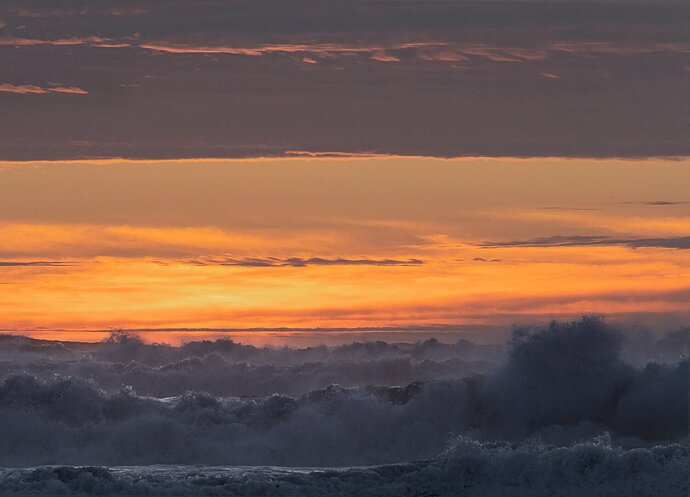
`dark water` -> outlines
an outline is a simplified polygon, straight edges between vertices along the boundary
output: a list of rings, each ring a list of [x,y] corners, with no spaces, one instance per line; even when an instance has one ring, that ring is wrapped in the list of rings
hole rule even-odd
[[[686,330],[676,331],[638,348],[620,332],[595,319],[517,332],[507,346],[479,346],[463,340],[449,345],[432,340],[409,345],[378,342],[298,349],[256,348],[225,340],[197,342],[178,347],[146,344],[124,335],[94,346],[13,338],[0,339],[0,465],[11,469],[0,470],[0,495],[396,495],[558,495],[665,496],[688,495],[688,370]]]

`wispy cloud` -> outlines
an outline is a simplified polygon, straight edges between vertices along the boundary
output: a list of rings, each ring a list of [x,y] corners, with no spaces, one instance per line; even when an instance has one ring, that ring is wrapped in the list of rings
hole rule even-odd
[[[666,206],[685,205],[690,204],[690,201],[678,201],[656,200],[651,201],[631,201],[621,202],[621,204],[630,205],[637,205],[658,206]]]
[[[66,93],[84,95],[89,93],[85,90],[78,87],[69,87],[59,86],[57,87],[53,87],[49,88],[49,91],[57,93]]]
[[[526,40],[522,38],[489,41],[484,35],[475,32],[472,38],[458,39],[450,32],[439,28],[425,32],[417,27],[407,26],[414,34],[400,27],[390,30],[390,37],[383,39],[366,37],[356,42],[352,35],[359,28],[353,25],[352,32],[312,35],[310,42],[304,42],[305,33],[289,32],[283,35],[278,43],[258,43],[256,37],[241,31],[233,32],[213,30],[188,33],[182,36],[169,26],[170,32],[140,33],[141,23],[137,22],[131,26],[122,23],[119,35],[109,36],[94,34],[91,26],[81,26],[81,35],[74,24],[64,31],[65,36],[49,37],[39,31],[33,36],[0,36],[0,46],[20,47],[41,46],[78,46],[152,51],[161,53],[189,55],[228,55],[258,57],[264,55],[289,55],[300,54],[315,61],[319,57],[332,58],[337,56],[350,57],[357,53],[375,61],[394,62],[419,60],[431,62],[454,63],[461,61],[481,60],[502,63],[536,62],[565,56],[586,58],[594,56],[630,57],[662,53],[682,55],[690,54],[690,43],[685,40],[670,42],[664,39],[652,39],[634,42],[624,39],[603,42],[584,39],[563,42],[550,39],[546,33],[536,34]],[[563,73],[547,69],[536,72],[544,78],[562,79]]]
[[[45,88],[40,86],[27,84],[17,85],[6,83],[4,84],[0,84],[0,92],[19,94],[46,94],[51,92],[54,93],[64,93],[84,95],[88,94],[88,91],[78,87],[70,86],[54,86]]]
[[[519,241],[497,242],[486,241],[477,245],[486,248],[515,247],[567,247],[590,246],[623,246],[631,248],[660,248],[683,249],[690,249],[690,236],[678,237],[631,238],[626,238],[607,236],[588,236],[573,235],[567,236],[540,237]]]
[[[567,211],[594,211],[598,209],[590,208],[575,207],[555,206],[546,206],[541,208],[543,210]]]
[[[213,45],[159,41],[137,42],[130,37],[119,39],[96,37],[75,38],[45,39],[11,38],[0,39],[0,45],[20,46],[39,45],[83,45],[107,48],[134,48],[172,54],[197,54],[238,55],[255,57],[272,54],[304,54],[313,58],[318,57],[350,56],[354,54],[363,54],[373,60],[383,62],[398,62],[402,60],[397,54],[404,52],[408,54],[408,60],[414,59],[449,63],[478,59],[502,63],[535,62],[563,55],[583,57],[600,56],[632,56],[656,53],[690,54],[690,44],[678,43],[652,43],[646,44],[592,43],[550,44],[534,47],[432,41],[423,39],[411,42],[393,42],[385,44],[319,43],[253,44],[223,44]],[[541,71],[538,75],[552,79],[561,79],[562,75],[549,71]]]
[[[57,267],[72,266],[75,264],[66,262],[58,261],[0,261],[0,267]]]
[[[48,92],[39,86],[31,85],[15,85],[6,83],[4,84],[0,84],[0,92],[12,93],[19,94],[44,94]]]
[[[539,74],[544,77],[550,79],[561,79],[561,76],[555,73],[549,72],[540,72]]]
[[[399,260],[395,259],[355,259],[337,258],[331,259],[318,257],[304,258],[300,257],[278,258],[274,257],[262,258],[243,258],[221,257],[203,257],[195,259],[189,259],[182,261],[185,263],[198,266],[230,266],[253,267],[296,267],[319,266],[414,266],[423,264],[424,260],[416,259]]]
[[[22,2],[26,5],[16,6],[10,6],[7,10],[21,18],[69,18],[79,16],[83,17],[94,16],[115,16],[134,15],[144,13],[161,7],[152,2],[150,7],[135,2],[130,5],[109,5],[110,2],[105,2],[101,5],[76,2],[68,2],[72,5],[62,5],[58,7],[50,2],[41,3],[30,5],[31,2]]]
[[[115,42],[105,38],[94,36],[86,37],[45,38],[4,37],[0,37],[0,46],[22,47],[46,45],[61,46],[78,46],[80,45],[102,47],[120,47],[129,46],[129,44],[124,44],[121,42]]]

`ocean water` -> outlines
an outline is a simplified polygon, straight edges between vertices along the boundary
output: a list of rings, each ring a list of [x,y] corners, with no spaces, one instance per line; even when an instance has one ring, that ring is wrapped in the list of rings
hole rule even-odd
[[[483,443],[459,438],[441,455],[425,461],[409,463],[362,467],[327,468],[245,467],[227,467],[174,465],[95,467],[54,466],[0,470],[0,495],[97,495],[302,496],[364,497],[435,496],[598,496],[622,497],[685,496],[688,491],[688,447],[676,444],[629,450],[611,447],[604,439],[563,448],[538,444],[515,446],[503,443]]]
[[[687,330],[675,330],[645,344],[632,344],[623,332],[597,320],[587,319],[540,328],[518,330],[506,346],[479,345],[463,340],[449,344],[431,340],[409,344],[365,342],[330,347],[280,348],[246,346],[227,340],[193,342],[177,347],[145,343],[124,334],[93,345],[12,337],[0,337],[0,468],[0,495],[457,496],[679,496],[688,494],[688,389]]]

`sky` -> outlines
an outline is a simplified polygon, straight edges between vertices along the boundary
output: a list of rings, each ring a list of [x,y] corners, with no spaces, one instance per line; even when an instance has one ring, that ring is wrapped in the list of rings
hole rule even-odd
[[[593,313],[665,327],[690,323],[690,99],[690,4],[682,3],[569,2],[283,1],[9,1],[0,10],[0,329],[44,336],[63,329],[72,338],[80,331],[113,329],[378,328],[452,330],[493,330],[516,323]],[[154,332],[157,340],[174,335]]]
[[[12,164],[0,168],[0,297],[4,328],[48,329],[284,327],[401,327],[428,325],[509,325],[514,322],[597,313],[650,322],[680,324],[688,318],[690,255],[690,160],[493,159],[394,158],[219,160],[200,161]]]
[[[583,157],[688,155],[690,52],[690,5],[686,2],[480,2],[408,0],[283,1],[153,0],[87,1],[5,0],[0,9],[0,97],[8,119],[0,121],[0,149],[5,160],[111,157],[144,158],[283,156],[292,153],[371,153],[436,156],[572,156]]]

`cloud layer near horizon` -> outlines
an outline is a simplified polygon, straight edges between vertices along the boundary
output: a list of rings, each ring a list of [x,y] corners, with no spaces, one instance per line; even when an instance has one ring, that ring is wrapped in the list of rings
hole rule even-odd
[[[690,160],[672,161],[449,159],[312,158],[247,161],[198,161],[19,164],[0,166],[0,303],[3,329],[38,329],[314,327],[376,327],[445,324],[507,325],[512,321],[566,316],[588,312],[661,322],[687,322],[689,314],[688,258]]]
[[[668,248],[685,250],[690,249],[690,236],[655,238],[618,238],[610,236],[593,236],[571,235],[569,236],[561,236],[543,237],[525,240],[502,242],[485,242],[479,245],[486,248],[511,247],[572,247],[595,246],[622,246],[632,248],[642,248],[647,247]]]
[[[0,99],[14,119],[0,123],[0,159],[26,160],[89,157],[157,158],[279,156],[294,153],[367,153],[441,156],[674,156],[690,154],[686,134],[690,102],[686,95],[690,71],[689,5],[685,4],[651,4],[547,2],[510,4],[406,1],[350,2],[168,2],[105,2],[96,6],[79,0],[71,2],[4,2],[0,14]]]

